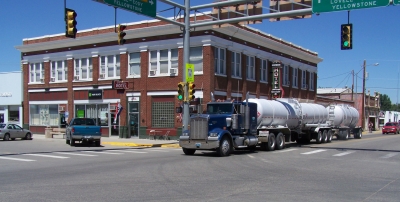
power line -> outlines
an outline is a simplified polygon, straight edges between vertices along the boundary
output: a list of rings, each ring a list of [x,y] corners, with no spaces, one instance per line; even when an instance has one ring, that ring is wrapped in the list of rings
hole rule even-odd
[[[352,72],[346,72],[335,76],[322,78],[319,78],[319,80],[328,79],[333,78],[347,74],[348,74]]]

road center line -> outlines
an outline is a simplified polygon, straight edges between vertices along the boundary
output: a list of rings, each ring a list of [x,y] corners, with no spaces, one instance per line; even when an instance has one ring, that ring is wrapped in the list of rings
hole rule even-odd
[[[81,151],[84,152],[94,153],[101,154],[105,154],[120,155],[124,153],[115,153],[111,152],[97,151]]]
[[[293,149],[295,148],[291,149],[288,149],[277,151],[272,152],[275,153],[280,153],[293,151],[298,149]]]

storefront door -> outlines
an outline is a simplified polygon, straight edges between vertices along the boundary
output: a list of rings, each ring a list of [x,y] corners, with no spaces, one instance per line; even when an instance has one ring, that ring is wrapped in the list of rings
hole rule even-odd
[[[131,138],[138,138],[139,136],[139,122],[140,118],[139,111],[140,113],[139,106],[139,102],[129,102],[129,106],[128,123],[128,131],[130,135]]]

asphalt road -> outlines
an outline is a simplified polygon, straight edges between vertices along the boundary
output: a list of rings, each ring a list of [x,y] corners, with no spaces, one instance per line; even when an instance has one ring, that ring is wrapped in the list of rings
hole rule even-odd
[[[84,145],[76,148],[66,145],[64,140],[41,140],[0,142],[0,201],[91,201],[230,201],[319,201],[400,201],[400,135],[365,135],[361,140],[334,141],[327,144],[312,144],[304,145],[290,144],[283,150],[271,152],[255,151],[257,152],[237,151],[229,157],[217,157],[215,153],[198,151],[194,156],[185,156],[180,149],[170,148],[135,148],[106,146],[98,148]]]

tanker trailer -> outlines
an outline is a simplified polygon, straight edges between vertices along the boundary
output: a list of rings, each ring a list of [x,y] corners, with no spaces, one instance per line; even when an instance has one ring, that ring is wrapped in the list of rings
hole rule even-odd
[[[309,143],[313,138],[318,144],[320,143],[331,142],[333,134],[331,128],[327,123],[328,118],[328,114],[324,106],[318,104],[310,103],[299,103],[296,99],[288,98],[280,98],[276,99],[287,107],[285,108],[292,108],[297,110],[294,110],[299,112],[295,115],[298,117],[296,126],[290,128],[291,130],[292,141],[295,140],[300,143]]]
[[[327,123],[332,127],[332,130],[337,139],[347,140],[351,134],[356,139],[361,139],[362,137],[362,129],[359,125],[358,127],[357,124],[359,120],[359,112],[353,107],[349,105],[343,104],[339,104],[335,105],[331,105],[327,107],[326,108],[327,111],[329,115],[329,119]]]

